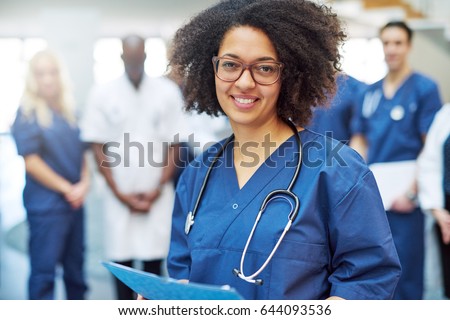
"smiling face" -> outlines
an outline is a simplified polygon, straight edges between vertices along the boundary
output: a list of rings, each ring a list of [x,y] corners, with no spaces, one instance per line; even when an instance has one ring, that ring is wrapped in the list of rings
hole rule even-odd
[[[230,82],[223,81],[216,76],[215,80],[216,92],[217,98],[223,110],[228,117],[233,128],[235,129],[239,126],[252,126],[259,127],[271,121],[278,121],[276,106],[281,86],[281,80],[269,85],[262,85],[255,82],[249,70],[247,68],[236,81]],[[273,45],[267,36],[263,31],[247,26],[240,26],[230,30],[225,34],[218,52],[218,57],[225,57],[237,59],[245,64],[251,64],[257,62],[272,61],[278,61],[278,57]]]
[[[408,35],[406,31],[399,27],[390,27],[385,29],[384,29],[380,35],[380,38],[382,42],[385,56],[385,60],[390,71],[398,71],[407,65],[407,59],[411,48],[411,44],[408,38]]]

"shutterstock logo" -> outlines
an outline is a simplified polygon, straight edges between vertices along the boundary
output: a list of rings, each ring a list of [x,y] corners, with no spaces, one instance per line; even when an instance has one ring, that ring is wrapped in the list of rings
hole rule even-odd
[[[117,141],[105,143],[102,150],[107,159],[100,164],[105,167],[144,167],[148,166],[155,167],[167,167],[166,154],[171,146],[176,146],[180,152],[176,152],[174,162],[176,166],[184,167],[188,164],[182,155],[191,154],[197,155],[209,149],[209,157],[198,157],[190,164],[194,166],[208,165],[220,149],[221,145],[214,140],[203,144],[196,140],[194,134],[189,135],[187,141],[181,141],[179,135],[175,135],[172,141],[158,142],[149,141],[144,143],[137,141],[131,141],[129,133],[124,133],[123,144]],[[297,165],[297,161],[300,150],[295,139],[289,139],[277,150],[275,142],[271,140],[271,135],[267,133],[262,142],[248,141],[244,143],[233,142],[226,148],[232,148],[239,153],[242,159],[237,165],[248,168],[258,166],[263,158],[267,166],[274,167],[280,166],[291,167]],[[345,145],[331,139],[307,141],[302,146],[302,165],[313,168],[323,166],[338,166],[345,167],[347,164],[341,154]],[[229,168],[234,167],[232,157],[221,157],[214,166],[224,165]]]

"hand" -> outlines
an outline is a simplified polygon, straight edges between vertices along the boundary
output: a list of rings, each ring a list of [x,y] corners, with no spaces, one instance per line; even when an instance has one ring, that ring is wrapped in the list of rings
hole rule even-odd
[[[394,200],[390,209],[391,210],[401,213],[409,213],[415,209],[417,207],[415,202],[410,199],[405,195],[401,195]]]
[[[433,209],[432,212],[433,214],[436,219],[441,231],[442,235],[442,240],[444,244],[450,244],[450,214],[447,210],[443,209]]]
[[[125,205],[129,208],[131,212],[136,213],[147,213],[150,209],[150,202],[146,200],[145,199],[141,194],[139,194],[134,193],[128,194],[122,193],[118,191],[116,192],[115,193],[116,197]]]
[[[150,202],[152,204],[159,198],[162,192],[161,189],[157,188],[159,189],[155,189],[147,193],[142,193],[142,197],[146,200]]]
[[[64,196],[66,200],[67,200],[73,209],[79,209],[83,204],[89,188],[89,184],[83,181],[79,182],[74,184],[70,186],[68,190],[64,192]]]
[[[136,194],[132,194],[131,197],[131,204],[130,208],[132,213],[137,214],[147,214],[150,210],[152,203],[146,199],[146,198],[143,193],[138,193]]]
[[[134,195],[133,203],[134,213],[148,213],[153,205],[157,200],[161,194],[161,190],[160,189],[156,189],[146,193],[139,193]]]
[[[338,296],[331,296],[326,299],[327,300],[347,300],[343,298]]]

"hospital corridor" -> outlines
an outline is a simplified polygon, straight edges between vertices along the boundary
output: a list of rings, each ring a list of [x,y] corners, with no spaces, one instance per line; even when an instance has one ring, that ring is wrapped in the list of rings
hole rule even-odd
[[[249,299],[331,298],[342,293],[352,300],[361,290],[363,298],[407,300],[449,300],[449,269],[450,218],[450,141],[448,121],[441,120],[450,105],[450,0],[279,0],[280,9],[264,16],[256,14],[275,8],[272,0],[126,0],[0,0],[0,300],[135,300],[138,295],[112,275],[100,262],[109,261],[159,275],[223,286],[222,279]],[[313,13],[324,19],[322,23],[310,22]],[[281,21],[295,12],[285,8],[298,9],[297,17]],[[280,39],[287,35],[297,35],[301,39]],[[294,276],[289,274],[295,267],[302,270]],[[393,295],[400,286],[403,293]]]

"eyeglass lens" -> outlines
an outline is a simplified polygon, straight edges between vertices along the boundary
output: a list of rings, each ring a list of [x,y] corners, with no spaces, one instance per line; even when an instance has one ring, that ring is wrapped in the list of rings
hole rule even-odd
[[[278,62],[268,61],[254,63],[249,65],[246,65],[241,62],[232,59],[224,58],[217,58],[215,64],[215,70],[217,75],[221,80],[226,81],[235,81],[240,78],[245,69],[249,69],[254,81],[260,84],[271,84],[277,81],[279,77],[281,68]]]

